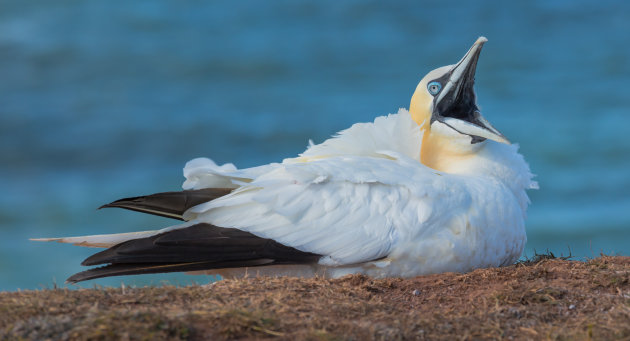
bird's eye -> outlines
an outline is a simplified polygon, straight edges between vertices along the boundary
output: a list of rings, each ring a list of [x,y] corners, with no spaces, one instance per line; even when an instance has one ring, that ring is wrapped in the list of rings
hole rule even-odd
[[[431,95],[436,95],[440,91],[442,86],[439,82],[435,81],[433,81],[429,83],[427,87],[428,91]]]

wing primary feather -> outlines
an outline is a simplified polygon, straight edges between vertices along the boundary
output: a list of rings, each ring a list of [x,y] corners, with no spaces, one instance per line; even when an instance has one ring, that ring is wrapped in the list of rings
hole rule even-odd
[[[105,267],[91,269],[71,276],[67,282],[75,283],[84,280],[111,276],[168,272],[206,270],[236,267],[247,267],[277,264],[310,264],[319,262],[321,255],[302,251],[279,243],[273,240],[259,237],[253,234],[233,228],[224,228],[205,223],[195,225],[166,232],[153,236],[126,241],[88,257],[81,264],[87,266],[106,264]]]
[[[192,207],[215,199],[221,197],[230,193],[234,189],[228,188],[209,188],[197,190],[187,190],[176,192],[165,192],[142,196],[119,199],[111,203],[99,207],[99,209],[113,207],[122,208],[134,211],[156,215],[181,220],[183,220],[183,213]]]
[[[271,259],[258,259],[258,260],[235,262],[196,262],[165,264],[160,263],[158,264],[145,263],[133,264],[113,264],[80,272],[69,277],[65,282],[73,284],[87,280],[115,276],[134,275],[173,272],[202,271],[202,270],[228,268],[235,267],[253,267],[271,264],[275,261]]]

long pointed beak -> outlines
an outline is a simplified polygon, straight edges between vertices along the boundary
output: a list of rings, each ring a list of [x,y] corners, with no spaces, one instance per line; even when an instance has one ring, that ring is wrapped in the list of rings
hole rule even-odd
[[[449,73],[447,80],[439,94],[435,97],[433,109],[434,118],[463,134],[472,136],[472,142],[475,143],[488,139],[503,143],[511,143],[482,116],[476,103],[476,95],[474,91],[474,85],[477,62],[483,45],[488,40],[484,37],[479,37],[466,54],[453,68]]]

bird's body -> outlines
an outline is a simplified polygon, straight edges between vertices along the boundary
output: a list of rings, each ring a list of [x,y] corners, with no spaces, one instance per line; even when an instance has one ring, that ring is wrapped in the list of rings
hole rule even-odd
[[[308,276],[318,274],[336,277],[350,273],[363,273],[374,277],[408,276],[449,271],[465,272],[476,268],[508,265],[519,259],[526,241],[524,221],[529,200],[525,191],[536,186],[527,164],[517,150],[476,111],[469,111],[470,99],[461,94],[473,83],[452,87],[463,82],[460,69],[475,64],[483,41],[481,37],[459,64],[435,70],[419,83],[409,111],[401,109],[396,114],[376,118],[374,122],[356,124],[319,145],[312,145],[298,157],[258,167],[239,170],[231,164],[219,166],[209,159],[194,159],[185,166],[184,192],[126,199],[108,205],[183,219],[186,223],[161,230],[126,234],[46,239],[83,245],[110,248],[87,259],[83,265],[110,264],[72,276],[71,282],[104,276],[171,271],[198,271],[233,276],[258,273]],[[447,76],[437,91],[433,79]],[[443,109],[446,95],[456,98]]]
[[[237,182],[241,185],[230,194],[192,208],[186,212],[186,218],[219,226],[232,226],[304,251],[327,255],[318,263],[328,267],[320,270],[333,275],[350,272],[361,272],[376,276],[411,276],[426,273],[450,271],[468,271],[474,268],[511,264],[519,257],[525,244],[524,211],[528,203],[524,189],[530,187],[529,176],[514,181],[514,172],[528,174],[528,168],[514,146],[495,143],[483,144],[475,156],[462,161],[452,173],[436,171],[420,163],[422,132],[406,110],[400,110],[398,114],[377,118],[374,123],[356,125],[320,145],[311,146],[301,157],[258,168],[239,170],[222,170],[208,159],[193,160],[186,167],[186,189],[197,189]]]

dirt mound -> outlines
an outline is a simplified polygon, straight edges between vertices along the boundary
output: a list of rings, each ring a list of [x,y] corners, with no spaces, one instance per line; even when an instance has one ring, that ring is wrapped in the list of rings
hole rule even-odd
[[[586,262],[552,259],[500,268],[481,269],[465,274],[448,273],[405,279],[389,279],[375,280],[358,274],[337,279],[257,278],[238,280],[224,280],[208,286],[123,288],[69,290],[65,289],[0,293],[0,339],[194,339],[264,339],[311,340],[482,339],[630,339],[630,257],[603,257]]]

